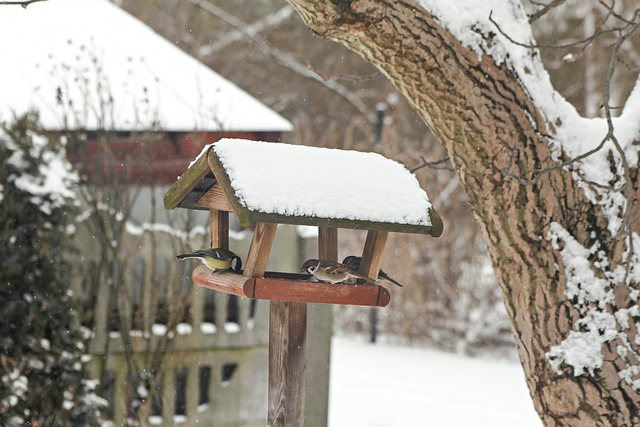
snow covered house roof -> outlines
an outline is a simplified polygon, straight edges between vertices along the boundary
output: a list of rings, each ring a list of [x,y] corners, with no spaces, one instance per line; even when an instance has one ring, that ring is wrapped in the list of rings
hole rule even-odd
[[[39,110],[42,125],[48,130],[80,129],[93,130],[102,129],[127,131],[153,128],[168,131],[291,131],[291,123],[156,33],[142,22],[107,0],[51,0],[32,4],[28,7],[3,7],[0,16],[0,50],[5,61],[0,69],[0,120],[7,120],[30,109]]]
[[[236,139],[223,139],[206,147],[201,154],[165,195],[165,208],[170,209],[177,207],[196,209],[216,208],[235,212],[241,223],[256,222],[313,225],[346,228],[431,234],[434,238],[442,234],[443,224],[415,177],[402,165],[378,154],[286,144]]]

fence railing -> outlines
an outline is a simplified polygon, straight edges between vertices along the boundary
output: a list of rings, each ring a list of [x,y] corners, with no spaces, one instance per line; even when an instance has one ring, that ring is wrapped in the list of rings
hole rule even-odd
[[[102,391],[111,404],[108,414],[115,426],[126,425],[126,417],[140,416],[133,407],[142,403],[148,405],[142,423],[167,426],[263,426],[266,422],[268,343],[268,302],[245,299],[212,291],[192,285],[190,275],[194,264],[175,260],[176,248],[185,245],[170,234],[154,231],[153,239],[127,235],[121,243],[123,253],[134,253],[107,262],[93,244],[92,236],[79,234],[78,241],[83,253],[76,288],[84,303],[84,310],[81,321],[93,331],[90,347],[93,359],[90,365],[94,375],[103,378]],[[300,265],[306,243],[292,227],[280,230],[274,245],[280,246],[274,268],[284,271]],[[232,250],[245,254],[252,234],[247,232],[244,239],[231,241]]]

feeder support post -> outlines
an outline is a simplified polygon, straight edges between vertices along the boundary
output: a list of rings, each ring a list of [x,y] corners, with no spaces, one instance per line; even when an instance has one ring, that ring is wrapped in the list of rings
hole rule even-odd
[[[305,348],[306,340],[306,304],[286,301],[270,301],[269,333],[268,425],[273,427],[298,426],[304,425]],[[264,276],[271,247],[278,224],[268,223],[257,223],[245,265],[244,276],[256,278]]]
[[[307,318],[309,323],[307,353],[307,368],[306,380],[311,386],[306,389],[305,422],[305,427],[326,427],[328,423],[328,406],[331,353],[331,343],[333,323],[333,306],[329,304],[308,304]],[[334,227],[318,227],[318,259],[338,261],[338,229]]]

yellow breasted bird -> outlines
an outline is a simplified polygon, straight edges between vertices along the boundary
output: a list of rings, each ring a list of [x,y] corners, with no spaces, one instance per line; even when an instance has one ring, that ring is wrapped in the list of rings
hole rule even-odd
[[[242,268],[242,262],[240,257],[230,250],[222,248],[211,248],[209,249],[203,249],[194,251],[193,253],[176,255],[176,258],[181,260],[189,258],[197,258],[201,260],[203,264],[215,272],[231,270],[238,273]]]

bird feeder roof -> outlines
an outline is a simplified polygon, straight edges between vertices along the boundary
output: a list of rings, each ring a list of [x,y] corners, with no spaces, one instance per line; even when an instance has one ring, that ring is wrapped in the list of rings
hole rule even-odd
[[[443,224],[417,180],[403,165],[374,153],[235,139],[224,139],[206,147],[188,169],[165,194],[165,208],[172,209],[179,207],[193,209],[226,208],[234,212],[242,223],[257,222],[292,224],[429,234],[437,238],[442,232]]]

